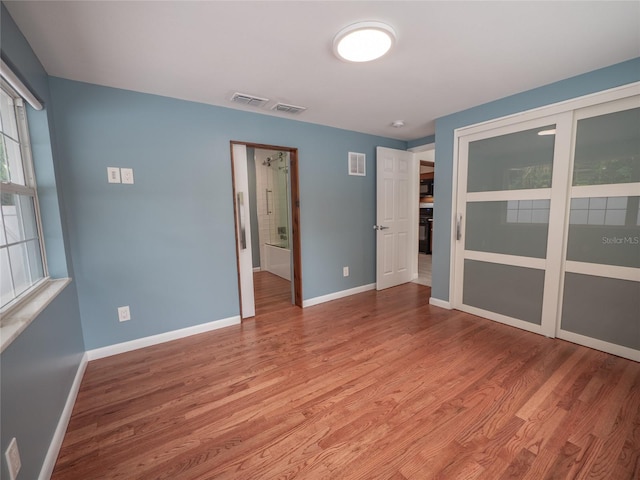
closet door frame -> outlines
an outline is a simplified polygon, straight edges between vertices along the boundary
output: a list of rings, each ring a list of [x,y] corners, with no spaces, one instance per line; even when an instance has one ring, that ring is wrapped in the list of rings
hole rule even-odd
[[[575,126],[580,114],[578,110],[596,106],[640,94],[640,81],[630,84],[581,97],[454,130],[452,204],[450,230],[451,255],[450,260],[450,298],[452,307],[484,316],[484,312],[462,307],[462,288],[464,252],[464,242],[457,240],[457,223],[460,214],[464,214],[466,190],[466,165],[469,141],[504,134],[499,132],[504,132],[524,130],[527,124],[544,124],[545,117],[554,118],[558,134],[556,138],[554,153],[553,173],[550,196],[551,202],[547,255],[546,259],[532,259],[541,268],[544,261],[545,274],[542,324],[538,328],[511,322],[509,318],[496,315],[492,319],[551,337],[559,337],[609,352],[611,345],[603,345],[603,341],[585,342],[580,335],[562,331],[560,323],[567,243],[569,206],[572,188],[573,154],[575,139]],[[615,354],[629,358],[636,357],[637,350],[621,351],[617,348]],[[461,230],[463,240],[465,232]],[[570,262],[570,269],[575,266]],[[578,187],[584,189],[593,187]]]

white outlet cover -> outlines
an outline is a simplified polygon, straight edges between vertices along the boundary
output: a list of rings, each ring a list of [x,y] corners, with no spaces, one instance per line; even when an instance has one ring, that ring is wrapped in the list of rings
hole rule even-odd
[[[7,464],[9,475],[10,480],[16,480],[18,473],[21,468],[21,461],[16,438],[14,437],[10,442],[8,447],[5,453],[5,457]]]
[[[120,168],[116,167],[107,167],[108,175],[108,183],[121,183],[121,175]]]
[[[123,307],[118,307],[118,317],[120,322],[122,322],[130,320],[131,318],[129,306],[121,306]]]
[[[125,184],[134,184],[134,176],[133,169],[131,168],[121,168],[120,171],[121,171],[121,175],[122,183]]]

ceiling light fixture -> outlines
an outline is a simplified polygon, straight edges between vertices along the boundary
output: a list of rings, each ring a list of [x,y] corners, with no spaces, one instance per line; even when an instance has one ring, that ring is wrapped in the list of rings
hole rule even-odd
[[[395,128],[400,128],[405,126],[405,122],[402,120],[396,120],[391,123],[391,126]]]
[[[383,56],[389,51],[395,42],[395,32],[392,27],[381,22],[368,21],[354,24],[343,29],[335,36],[333,44],[334,52],[339,58],[352,62],[366,62],[374,60]]]

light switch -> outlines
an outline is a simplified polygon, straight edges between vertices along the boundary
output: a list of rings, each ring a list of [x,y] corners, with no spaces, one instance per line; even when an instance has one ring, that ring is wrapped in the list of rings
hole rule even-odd
[[[131,168],[122,168],[120,169],[121,173],[122,183],[125,184],[134,184],[134,178],[133,169]]]
[[[116,167],[109,167],[107,168],[108,172],[108,183],[121,183],[121,179],[120,168]]]

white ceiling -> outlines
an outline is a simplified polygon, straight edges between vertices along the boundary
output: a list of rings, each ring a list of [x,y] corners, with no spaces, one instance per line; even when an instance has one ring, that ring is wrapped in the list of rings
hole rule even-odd
[[[414,139],[433,134],[435,118],[549,83],[640,56],[640,2],[586,1],[555,2],[419,1],[284,1],[165,1],[148,2],[86,1],[7,1],[6,6],[50,75],[91,83],[287,117],[269,110],[276,100],[309,108],[293,119],[406,140]],[[332,52],[333,36],[344,27],[362,19],[388,22],[398,33],[395,49],[382,59],[366,64],[351,64],[336,59]],[[235,91],[269,98],[272,102],[260,109],[241,106],[228,101]],[[405,120],[406,127],[398,129],[389,126],[393,120]]]

